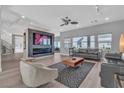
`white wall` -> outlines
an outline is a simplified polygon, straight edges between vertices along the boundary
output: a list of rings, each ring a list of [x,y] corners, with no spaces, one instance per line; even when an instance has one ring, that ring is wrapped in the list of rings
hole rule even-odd
[[[2,71],[1,64],[1,33],[0,36],[0,73]]]
[[[119,41],[121,33],[124,33],[124,20],[119,21],[113,22],[97,25],[89,27],[82,28],[68,31],[64,32],[61,32],[60,36],[61,46],[61,53],[68,54],[68,49],[65,49],[64,46],[64,39],[67,38],[71,38],[80,36],[89,35],[95,35],[97,37],[98,34],[103,33],[112,33],[112,52],[119,52]],[[98,48],[98,43],[96,40],[96,46],[97,44],[96,48]]]
[[[2,72],[1,63],[1,33],[0,36],[0,72]]]
[[[0,72],[2,72],[1,61],[1,23],[2,25],[1,20],[1,10],[2,12],[1,7],[0,5]]]
[[[12,34],[6,31],[4,33],[2,30],[1,35],[1,39],[4,40],[10,44],[12,44]]]

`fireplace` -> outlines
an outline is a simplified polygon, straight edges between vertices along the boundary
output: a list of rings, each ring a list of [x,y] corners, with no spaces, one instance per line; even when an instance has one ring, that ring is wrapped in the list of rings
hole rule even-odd
[[[33,55],[46,54],[53,52],[52,51],[52,49],[50,48],[34,48],[33,51]]]

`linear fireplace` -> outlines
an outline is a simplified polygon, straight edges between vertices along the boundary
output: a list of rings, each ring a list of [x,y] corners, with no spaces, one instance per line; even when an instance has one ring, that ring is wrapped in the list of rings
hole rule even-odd
[[[52,52],[52,48],[35,48],[34,47],[33,52],[34,57],[35,55],[44,54],[42,55],[47,54]]]

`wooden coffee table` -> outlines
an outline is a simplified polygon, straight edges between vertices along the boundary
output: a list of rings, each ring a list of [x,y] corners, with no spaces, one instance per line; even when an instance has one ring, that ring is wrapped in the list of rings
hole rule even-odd
[[[78,65],[83,63],[84,62],[84,58],[79,57],[75,57],[71,58],[72,57],[65,59],[63,62],[66,66],[75,67]]]

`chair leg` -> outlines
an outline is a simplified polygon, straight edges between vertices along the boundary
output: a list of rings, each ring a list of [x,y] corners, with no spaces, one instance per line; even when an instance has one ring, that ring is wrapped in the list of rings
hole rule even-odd
[[[117,77],[118,85],[119,83],[120,88],[122,88],[121,79],[120,81],[119,75],[115,76]]]

